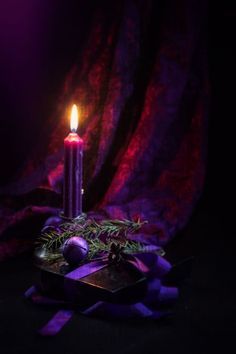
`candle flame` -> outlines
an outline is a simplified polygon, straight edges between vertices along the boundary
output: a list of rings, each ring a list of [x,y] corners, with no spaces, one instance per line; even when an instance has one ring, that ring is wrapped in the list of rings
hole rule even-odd
[[[78,110],[76,104],[73,104],[71,112],[70,124],[70,128],[72,132],[76,132],[76,131],[78,127]]]

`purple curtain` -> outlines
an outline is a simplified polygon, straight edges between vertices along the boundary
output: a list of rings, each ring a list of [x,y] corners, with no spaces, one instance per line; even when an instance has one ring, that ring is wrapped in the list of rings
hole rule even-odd
[[[84,210],[98,217],[113,218],[142,218],[149,222],[141,231],[148,237],[155,235],[157,245],[164,245],[186,224],[201,193],[205,178],[208,95],[208,85],[205,44],[206,2],[202,0],[158,1],[127,1],[116,1],[111,5],[104,2],[92,12],[85,40],[79,56],[65,79],[62,91],[55,103],[55,112],[39,127],[40,144],[31,151],[15,181],[1,189],[0,259],[3,260],[31,248],[34,240],[47,217],[58,212],[62,205],[63,142],[68,132],[67,108],[75,101],[81,109],[81,120],[79,131],[85,141],[84,164]]]

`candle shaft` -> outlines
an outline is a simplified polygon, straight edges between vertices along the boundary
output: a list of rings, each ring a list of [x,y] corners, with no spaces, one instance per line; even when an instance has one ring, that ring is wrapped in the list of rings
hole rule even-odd
[[[75,133],[70,133],[64,141],[64,216],[70,218],[74,218],[78,216],[82,213],[82,170],[83,148],[83,142],[81,138]]]

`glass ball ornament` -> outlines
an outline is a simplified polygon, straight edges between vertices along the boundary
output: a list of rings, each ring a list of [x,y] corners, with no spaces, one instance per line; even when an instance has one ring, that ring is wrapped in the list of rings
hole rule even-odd
[[[62,252],[65,259],[70,265],[75,265],[79,264],[82,260],[84,260],[87,255],[89,250],[89,246],[87,241],[83,238],[79,236],[75,236],[70,238],[65,241],[62,247]]]
[[[57,231],[59,230],[59,226],[63,223],[63,221],[60,217],[56,216],[51,216],[53,217],[49,217],[45,222],[41,231],[42,233],[49,232],[56,230]]]

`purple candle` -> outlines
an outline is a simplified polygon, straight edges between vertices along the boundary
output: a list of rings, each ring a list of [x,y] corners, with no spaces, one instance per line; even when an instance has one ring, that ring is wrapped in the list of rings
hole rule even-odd
[[[83,147],[83,141],[76,132],[78,125],[78,112],[77,107],[75,104],[72,106],[71,117],[71,121],[70,123],[71,131],[64,141],[64,207],[63,205],[64,212],[64,216],[70,218],[74,218],[78,216],[82,213],[82,169]]]

